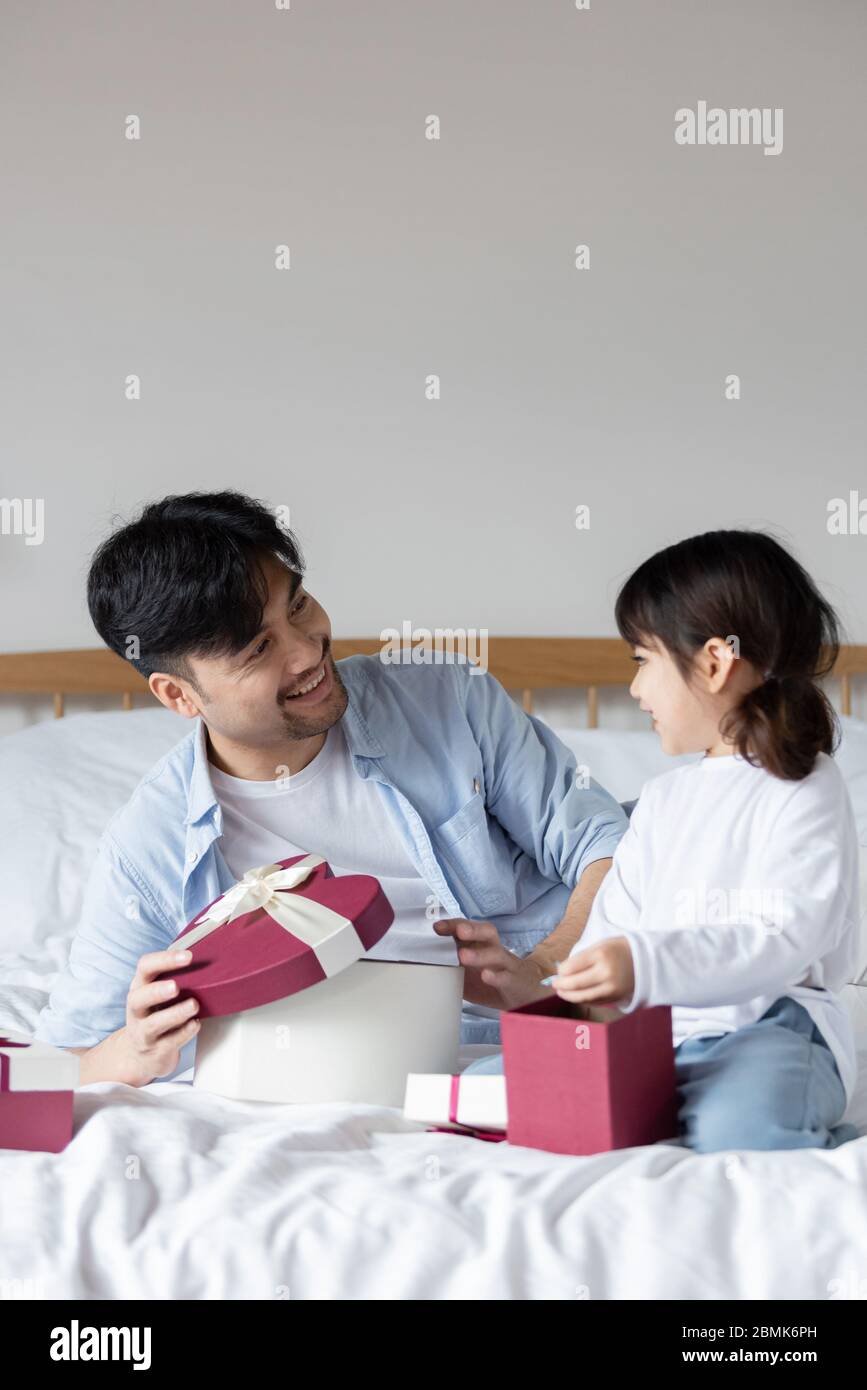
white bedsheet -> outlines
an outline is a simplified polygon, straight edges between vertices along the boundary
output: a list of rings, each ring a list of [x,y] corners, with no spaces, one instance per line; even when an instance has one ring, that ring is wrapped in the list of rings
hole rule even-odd
[[[627,1299],[828,1298],[837,1290],[864,1297],[867,1268],[867,1136],[834,1151],[697,1155],[670,1143],[590,1157],[571,1157],[426,1131],[394,1109],[358,1105],[280,1106],[224,1100],[179,1081],[139,1088],[97,1083],[76,1092],[74,1140],[61,1155],[0,1151],[0,1280],[32,1297],[96,1299]],[[19,968],[14,986],[0,967],[0,1026],[29,1030],[43,1001],[46,981]],[[867,1093],[849,1111],[867,1135]],[[462,1062],[491,1049],[467,1047]]]

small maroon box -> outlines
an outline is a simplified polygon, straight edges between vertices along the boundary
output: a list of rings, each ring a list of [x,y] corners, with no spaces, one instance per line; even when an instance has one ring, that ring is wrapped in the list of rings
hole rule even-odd
[[[0,1038],[0,1149],[61,1152],[71,1140],[73,1128],[74,1092],[80,1078],[80,1058],[73,1053],[27,1038],[21,1034],[5,1032]]]
[[[501,1029],[508,1115],[507,1139],[510,1143],[561,1153],[585,1155],[678,1137],[677,1105],[671,1013],[669,1006],[657,1006],[623,1014],[607,1007],[582,1010],[556,996],[502,1012]]]

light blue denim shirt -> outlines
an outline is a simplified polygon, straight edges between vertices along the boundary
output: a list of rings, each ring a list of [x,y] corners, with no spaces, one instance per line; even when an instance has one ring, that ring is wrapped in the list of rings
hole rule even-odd
[[[442,908],[441,916],[492,920],[506,946],[523,956],[558,925],[575,884],[589,863],[612,855],[629,822],[620,804],[595,782],[581,786],[573,754],[540,719],[526,714],[492,676],[460,661],[434,665],[384,664],[378,657],[352,656],[336,663],[349,697],[342,725],[357,774],[378,784],[417,870]],[[36,1023],[35,1038],[63,1047],[91,1047],[125,1024],[127,995],[140,955],[167,948],[187,923],[234,882],[221,853],[222,811],[210,780],[204,724],[197,726],[145,776],[104,832],[85,893],[81,918],[66,965]],[[498,1040],[497,1028],[479,1031],[479,1018],[464,1023],[462,1040]],[[194,1039],[184,1047],[174,1077],[194,1064]]]

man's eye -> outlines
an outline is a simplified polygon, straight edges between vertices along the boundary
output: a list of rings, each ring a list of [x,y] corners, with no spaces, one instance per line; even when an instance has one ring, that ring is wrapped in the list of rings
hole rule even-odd
[[[308,596],[304,594],[293,609],[293,614],[302,611],[308,600]]]
[[[271,639],[265,638],[254,651],[251,656],[252,660],[262,655],[268,644]]]

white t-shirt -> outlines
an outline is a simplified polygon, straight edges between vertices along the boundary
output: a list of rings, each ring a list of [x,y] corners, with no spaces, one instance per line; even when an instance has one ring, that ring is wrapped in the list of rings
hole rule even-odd
[[[306,767],[289,777],[262,782],[238,778],[209,766],[212,785],[223,812],[223,833],[219,848],[232,874],[239,880],[248,869],[304,853],[322,854],[335,874],[361,873],[376,876],[395,913],[394,922],[380,942],[366,953],[368,958],[458,964],[454,939],[434,933],[433,921],[447,916],[418,872],[389,813],[380,788],[358,776],[351,758],[340,720],[328,730],[323,747]],[[466,1003],[463,1011],[486,1017],[497,1017],[500,1011]]]
[[[641,1005],[671,1004],[675,1045],[689,1037],[726,1033],[758,1019],[780,996],[791,996],[807,1009],[834,1054],[849,1099],[857,1078],[854,1039],[848,1013],[838,993],[855,974],[860,913],[857,834],[851,803],[840,769],[828,754],[819,754],[813,771],[801,781],[785,781],[735,755],[707,757],[647,781],[591,909],[584,932],[569,954],[575,954],[609,936],[627,936],[632,951],[636,984],[634,996],[619,1007],[628,1013]]]

